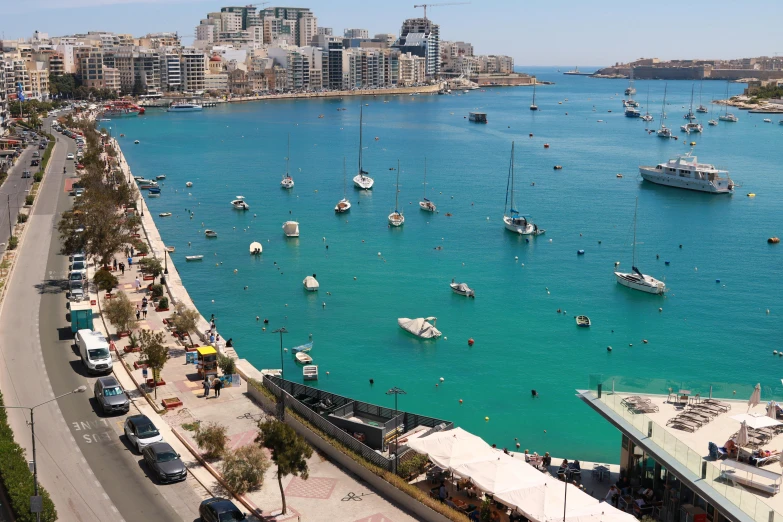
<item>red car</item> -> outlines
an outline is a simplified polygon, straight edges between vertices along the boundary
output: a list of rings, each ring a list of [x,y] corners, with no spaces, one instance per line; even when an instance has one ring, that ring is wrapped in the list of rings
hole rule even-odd
[[[76,167],[78,169],[84,169],[84,165],[82,164],[77,164]]]

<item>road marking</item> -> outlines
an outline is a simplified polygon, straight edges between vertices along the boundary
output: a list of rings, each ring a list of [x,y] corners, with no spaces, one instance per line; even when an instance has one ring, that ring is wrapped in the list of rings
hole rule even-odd
[[[83,464],[87,464],[87,461],[86,460],[82,455],[81,460]]]
[[[118,512],[117,508],[113,505],[112,504],[111,508],[113,512],[118,513]]]
[[[100,488],[101,486],[100,482],[97,480],[95,480],[94,482],[96,486],[96,487]]]
[[[87,470],[89,474],[93,475],[94,473],[91,468],[88,467]]]
[[[110,499],[108,495],[107,495],[104,491],[103,496],[105,500],[109,500]]]

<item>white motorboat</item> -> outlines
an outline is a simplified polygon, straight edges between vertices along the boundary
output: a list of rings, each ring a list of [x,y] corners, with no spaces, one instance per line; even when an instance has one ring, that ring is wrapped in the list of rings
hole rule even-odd
[[[536,224],[530,223],[526,217],[521,215],[514,207],[514,141],[512,143],[511,157],[509,171],[509,180],[507,183],[506,206],[503,218],[505,228],[510,231],[522,235],[538,235],[542,234],[546,231],[538,228]]]
[[[299,223],[295,221],[287,221],[283,224],[282,228],[286,237],[299,237]]]
[[[318,365],[307,365],[303,367],[303,381],[314,381],[318,380]]]
[[[186,261],[199,261],[203,260],[204,255],[193,255],[189,256],[186,256]]]
[[[168,217],[172,216],[172,213],[168,212],[161,212],[163,213],[159,213],[159,217]]]
[[[533,99],[531,104],[529,108],[532,111],[537,111],[538,107],[535,102],[536,88],[536,82],[534,82],[533,85]]]
[[[258,255],[262,253],[263,252],[263,248],[261,244],[262,243],[256,242],[252,242],[249,247],[249,251],[251,255]]]
[[[206,229],[205,232],[205,236],[208,238],[217,238],[218,234],[214,231],[209,229]]]
[[[634,218],[633,250],[632,265],[632,272],[626,273],[614,271],[618,283],[629,288],[652,294],[663,294],[665,290],[665,283],[656,279],[651,276],[643,274],[636,266],[635,259],[636,233],[636,222],[638,206],[638,198],[637,196]]]
[[[712,126],[716,126],[718,125],[718,121],[714,120],[715,119],[711,119],[709,120],[708,121],[708,125]]]
[[[156,176],[156,180],[164,180],[166,179],[166,175],[164,174],[160,175],[158,175]]]
[[[662,185],[716,194],[731,194],[734,189],[734,184],[727,171],[716,169],[714,165],[699,163],[697,157],[692,155],[692,150],[687,154],[678,156],[655,166],[640,166],[639,170],[643,180]]]
[[[311,364],[313,361],[312,357],[304,351],[300,351],[295,353],[295,357],[297,362],[301,364],[306,365]]]
[[[334,209],[336,213],[344,213],[349,211],[351,207],[351,202],[347,199],[346,188],[346,161],[344,156],[343,162],[344,186],[344,195],[342,199],[338,202]]]
[[[417,318],[413,319],[407,318],[398,318],[398,325],[403,329],[415,336],[425,339],[431,339],[440,337],[443,334],[435,327],[436,319],[435,317],[428,317],[426,318]]]
[[[762,120],[764,121],[762,122],[768,123],[772,123],[772,120],[770,118],[766,118]]]
[[[399,182],[400,164],[398,159],[397,176],[395,198],[395,210],[388,217],[388,221],[391,226],[398,227],[403,226],[405,219],[401,212],[398,209]]]
[[[475,294],[474,290],[469,287],[467,283],[458,283],[453,280],[451,281],[450,286],[454,293],[464,296],[468,297],[475,298]]]
[[[193,186],[193,183],[191,182],[186,182],[186,188],[187,186],[189,188]]]
[[[703,131],[703,127],[700,123],[694,122],[690,122],[681,126],[681,130],[689,134],[695,132],[701,133]]]
[[[633,66],[631,66],[630,69],[629,84],[627,88],[625,89],[624,93],[627,95],[631,95],[636,94],[636,90],[634,86],[633,70]]]
[[[200,111],[204,108],[202,105],[195,103],[181,102],[179,103],[174,103],[168,107],[167,112],[193,112]]]
[[[231,202],[232,207],[237,210],[249,210],[249,206],[246,202],[244,196],[239,195],[241,196],[236,196],[236,199]]]
[[[369,190],[373,188],[374,181],[371,177],[367,176],[368,172],[363,169],[363,108],[360,107],[360,129],[359,152],[359,172],[353,179],[355,187],[364,190]]]
[[[436,212],[436,205],[432,202],[426,197],[426,187],[427,183],[426,181],[427,165],[427,161],[425,157],[424,174],[424,193],[423,200],[419,202],[420,209],[425,211],[432,212]]]
[[[303,285],[306,290],[312,292],[318,291],[320,285],[315,276],[315,273],[311,276],[307,276],[303,281]]]
[[[624,100],[623,103],[624,108],[636,108],[640,107],[640,103],[632,99],[627,99],[629,100]]]
[[[289,168],[290,158],[290,133],[288,136],[288,150],[286,160],[286,172],[281,181],[281,187],[285,189],[290,189],[294,187],[294,181],[290,174]]]

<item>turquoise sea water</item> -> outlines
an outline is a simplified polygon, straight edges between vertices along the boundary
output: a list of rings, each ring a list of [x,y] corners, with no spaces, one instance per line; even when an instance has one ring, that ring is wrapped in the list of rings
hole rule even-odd
[[[741,186],[733,196],[713,196],[641,183],[637,166],[656,163],[688,150],[683,141],[663,140],[645,132],[645,122],[624,118],[621,102],[627,81],[562,76],[553,69],[534,69],[540,79],[558,83],[537,88],[538,114],[528,110],[533,92],[527,88],[499,88],[459,95],[255,102],[174,115],[152,109],[143,117],[109,122],[136,176],[167,175],[161,198],[148,200],[152,212],[173,212],[172,218],[155,218],[165,243],[177,247],[172,258],[202,315],[215,314],[221,334],[233,338],[239,354],[260,368],[279,368],[279,337],[270,330],[286,326],[286,348],[314,340],[312,355],[320,370],[319,387],[374,403],[394,404],[384,392],[395,385],[408,391],[399,401],[402,409],[448,419],[494,443],[512,448],[517,437],[523,449],[591,460],[618,461],[619,435],[573,395],[575,389],[589,386],[589,375],[618,376],[617,388],[663,393],[668,385],[707,393],[710,382],[724,395],[748,396],[756,381],[764,386],[762,398],[783,394],[779,381],[783,360],[770,354],[781,347],[781,249],[765,240],[783,233],[781,164],[783,125],[762,123],[764,116],[739,112],[739,124],[721,123],[692,138],[700,159],[727,169]],[[669,286],[666,297],[647,295],[618,286],[612,273],[615,260],[630,270],[634,198],[639,197],[637,265]],[[511,140],[516,140],[517,207],[547,232],[529,242],[504,230],[502,222]],[[435,342],[416,340],[398,328],[396,318],[433,315],[445,337]],[[350,181],[357,170],[359,103],[364,104],[365,167],[376,180],[373,192],[356,192]],[[690,97],[692,82],[668,82],[668,126],[679,129]],[[664,81],[635,82],[643,113],[649,87],[653,129],[659,125]],[[394,208],[395,166],[401,161],[400,208],[407,218],[402,229],[388,229],[387,216]],[[342,157],[347,157],[350,214],[334,215],[333,207],[343,194]],[[288,134],[291,138],[291,172],[297,185],[291,192],[280,189]],[[428,163],[427,191],[440,213],[433,215],[419,210],[425,155]],[[478,293],[474,301],[453,294],[447,284],[454,278],[468,282]],[[725,82],[704,82],[703,103],[725,96]],[[300,222],[301,238],[285,239],[280,226],[291,217]],[[288,352],[285,356],[286,379],[301,380],[301,370]],[[304,292],[301,280],[315,272],[321,285],[318,294]],[[472,109],[488,113],[489,125],[470,124],[465,117]],[[235,195],[245,195],[251,211],[235,212],[229,204]],[[247,254],[251,241],[262,241],[265,253],[257,259]],[[590,315],[591,329],[576,328],[573,316]],[[188,254],[204,254],[203,263],[184,263]],[[205,239],[204,227],[218,231],[218,239]],[[732,83],[732,95],[743,87]]]

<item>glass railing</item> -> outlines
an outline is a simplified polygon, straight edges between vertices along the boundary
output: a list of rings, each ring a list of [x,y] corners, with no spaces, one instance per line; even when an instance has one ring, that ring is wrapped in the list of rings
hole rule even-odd
[[[615,379],[613,390],[617,393],[612,393],[612,384],[611,379],[608,384],[603,381],[602,394],[599,400],[636,429],[642,438],[649,438],[677,461],[698,477],[702,477],[702,466],[706,462],[706,476],[704,480],[720,494],[750,516],[756,522],[783,522],[783,515],[773,509],[756,495],[741,487],[736,487],[721,478],[720,467],[711,461],[704,461],[706,456],[691,448],[672,433],[643,413],[634,413],[621,401],[629,394],[645,393],[650,394],[655,392],[636,390],[620,390]],[[590,393],[597,398],[597,385],[599,381],[592,375]],[[694,394],[699,393],[699,388],[691,384],[689,388],[681,387],[674,388],[675,392],[681,389],[688,389]],[[752,391],[752,387],[747,388],[740,397],[747,391],[747,397]],[[663,391],[664,396],[668,391],[668,386]]]

